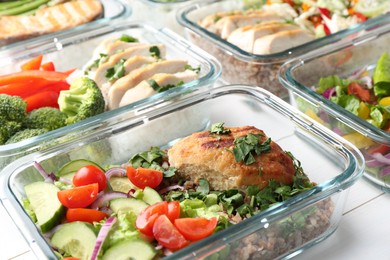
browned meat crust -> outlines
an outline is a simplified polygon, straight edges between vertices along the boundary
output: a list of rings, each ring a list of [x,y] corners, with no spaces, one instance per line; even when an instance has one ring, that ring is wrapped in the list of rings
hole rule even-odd
[[[186,178],[196,182],[203,178],[208,180],[212,189],[219,190],[224,190],[234,188],[244,188],[249,185],[257,185],[261,188],[265,187],[271,179],[283,184],[291,184],[295,173],[295,169],[291,157],[284,152],[279,145],[272,141],[270,151],[255,156],[256,162],[246,166],[243,162],[236,162],[233,154],[230,150],[234,147],[234,142],[235,138],[245,136],[251,133],[260,135],[262,143],[268,138],[263,131],[251,126],[244,126],[246,127],[226,128],[231,130],[231,134],[219,135],[211,134],[207,131],[195,133],[179,141],[168,150],[169,164],[178,169],[178,174]]]

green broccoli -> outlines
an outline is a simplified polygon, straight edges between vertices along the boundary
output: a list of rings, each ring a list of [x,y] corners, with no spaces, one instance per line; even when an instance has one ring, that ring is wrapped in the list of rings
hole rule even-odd
[[[22,130],[16,133],[11,137],[7,140],[5,144],[7,144],[16,143],[29,138],[43,134],[49,131],[46,129],[24,129],[26,130]]]
[[[6,121],[12,121],[21,122],[26,118],[27,114],[26,110],[27,104],[21,97],[17,96],[11,96],[4,94],[0,94],[0,119],[2,119]]]
[[[67,125],[66,124],[67,115],[58,109],[51,107],[43,107],[41,108],[35,109],[29,113],[25,121],[25,127],[31,129],[46,129],[50,131]]]
[[[104,98],[99,88],[94,81],[86,77],[82,77],[74,80],[71,85],[69,90],[61,91],[58,100],[59,107],[61,111],[65,113],[67,116],[66,124],[72,124],[79,121],[96,115],[104,112],[105,107],[105,103]]]
[[[23,125],[19,122],[13,121],[8,121],[0,118],[0,145],[2,145],[6,143],[8,139],[20,130],[21,130],[22,126]]]

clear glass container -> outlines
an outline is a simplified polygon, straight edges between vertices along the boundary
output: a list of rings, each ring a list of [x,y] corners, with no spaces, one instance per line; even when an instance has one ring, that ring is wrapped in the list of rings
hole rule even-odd
[[[78,34],[71,33],[58,35],[50,40],[44,39],[31,41],[27,46],[19,46],[0,52],[0,69],[3,74],[14,72],[19,70],[20,64],[38,55],[44,55],[44,59],[53,61],[58,71],[64,71],[73,68],[78,68],[81,74],[81,70],[91,60],[94,49],[100,44],[102,40],[114,37],[118,38],[123,34],[128,34],[138,38],[140,42],[151,43],[160,43],[166,45],[166,57],[169,59],[175,58],[184,59],[194,68],[200,66],[199,78],[175,88],[159,93],[135,103],[136,105],[145,102],[153,104],[158,103],[165,95],[174,96],[193,91],[200,88],[207,87],[212,87],[214,83],[220,75],[221,71],[220,63],[214,58],[204,51],[190,43],[168,29],[157,29],[151,26],[137,22],[123,22],[117,23],[113,22],[103,26],[97,26],[92,30],[88,29],[80,30]],[[14,144],[0,145],[0,169],[17,158],[25,154],[51,146],[52,140],[69,135],[64,138],[70,138],[72,131],[81,127],[85,124],[89,125],[101,121],[108,116],[112,116],[127,108],[122,107],[73,124]]]
[[[60,165],[74,159],[82,158],[94,161],[102,165],[122,163],[126,161],[135,153],[156,146],[168,148],[173,142],[194,132],[209,129],[211,124],[224,121],[225,126],[239,126],[252,125],[262,130],[286,151],[290,151],[300,162],[307,175],[317,186],[207,238],[191,245],[170,255],[166,259],[261,259],[289,258],[320,242],[330,236],[339,225],[349,188],[362,176],[364,163],[361,153],[342,138],[303,114],[279,98],[262,89],[244,85],[227,85],[209,89],[204,88],[180,97],[165,96],[157,108],[149,105],[129,107],[126,111],[109,116],[94,124],[85,125],[76,131],[73,139],[59,144],[49,149],[24,156],[4,168],[0,175],[0,200],[39,260],[44,258],[57,259],[49,245],[24,210],[21,201],[25,195],[24,185],[43,179],[33,166],[33,161],[40,162],[47,171],[55,171]]]
[[[261,86],[278,96],[283,98],[288,97],[288,91],[278,83],[278,72],[282,64],[290,59],[322,47],[350,36],[363,33],[368,28],[385,24],[390,22],[385,15],[372,19],[349,28],[330,35],[284,51],[267,55],[257,55],[247,52],[225,40],[215,34],[200,26],[198,22],[206,16],[220,12],[225,12],[235,10],[245,10],[245,1],[239,0],[207,0],[197,2],[182,8],[177,12],[177,21],[186,28],[187,37],[194,43],[207,51],[218,59],[222,63],[223,69],[222,78],[230,83],[248,84]]]
[[[357,116],[320,95],[316,93],[315,88],[318,84],[320,78],[329,76],[336,75],[342,78],[347,78],[356,72],[366,67],[371,77],[379,57],[385,52],[390,53],[389,40],[390,42],[390,25],[385,26],[369,28],[369,32],[359,37],[348,38],[335,44],[330,45],[319,50],[299,57],[283,65],[280,74],[280,79],[284,86],[289,90],[291,103],[302,111],[311,116],[329,128],[340,134],[349,141],[361,150],[366,159],[366,164],[365,177],[381,188],[386,191],[390,191],[390,175],[381,175],[381,171],[386,165],[377,165],[371,156],[374,147],[382,148],[376,151],[386,156],[390,151],[390,132],[384,130],[376,127],[365,120]],[[386,20],[390,20],[389,15]]]
[[[70,29],[65,30],[53,33],[49,33],[23,40],[19,41],[0,47],[0,50],[11,48],[15,46],[24,46],[29,45],[29,42],[33,39],[44,39],[46,38],[51,39],[55,38],[59,34],[66,32],[67,33],[74,33],[76,34],[92,25],[100,25],[116,20],[128,19],[132,13],[132,9],[126,0],[101,0],[103,7],[103,14],[98,18],[88,23],[77,26]]]

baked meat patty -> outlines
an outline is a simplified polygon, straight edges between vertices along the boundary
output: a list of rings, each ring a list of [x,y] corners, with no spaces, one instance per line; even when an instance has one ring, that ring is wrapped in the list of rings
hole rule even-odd
[[[187,179],[197,182],[202,178],[207,179],[212,189],[217,190],[223,190],[235,188],[242,189],[250,185],[257,185],[261,188],[267,186],[269,181],[273,180],[286,185],[292,184],[295,173],[295,169],[293,160],[287,153],[283,151],[279,145],[271,140],[270,145],[270,149],[259,154],[252,152],[254,158],[254,162],[247,165],[242,161],[237,162],[232,150],[236,146],[235,139],[239,137],[244,137],[253,134],[260,137],[259,143],[263,143],[269,139],[263,131],[251,126],[240,127],[224,128],[230,130],[230,133],[224,134],[216,134],[208,131],[198,132],[182,139],[172,146],[168,151],[169,162],[171,166],[177,168],[178,175]]]

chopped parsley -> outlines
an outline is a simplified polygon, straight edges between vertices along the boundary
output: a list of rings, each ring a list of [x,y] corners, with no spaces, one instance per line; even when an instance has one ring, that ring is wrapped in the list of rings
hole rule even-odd
[[[112,68],[107,69],[105,77],[109,79],[109,81],[116,80],[124,76],[125,74],[125,68],[124,64],[126,60],[124,59],[122,59]]]
[[[247,135],[242,137],[239,137],[234,140],[234,144],[236,145],[233,149],[233,153],[236,161],[239,162],[243,161],[246,166],[253,163],[256,161],[253,155],[253,151],[257,155],[262,153],[267,152],[271,149],[270,145],[272,140],[269,138],[262,143],[260,143],[261,140],[260,135],[253,134],[252,132]]]
[[[84,73],[87,74],[93,69],[96,68],[98,68],[100,64],[104,63],[105,62],[109,59],[109,56],[108,55],[104,53],[100,53],[99,55],[100,57],[92,62],[92,64],[87,67]]]
[[[164,86],[160,86],[154,79],[149,79],[151,80],[147,80],[147,82],[157,93],[163,92],[169,89],[174,88],[183,84],[185,83],[183,81],[180,81],[177,85],[169,84],[168,84]]]
[[[160,49],[156,46],[152,46],[151,48],[150,46],[149,52],[150,52],[152,57],[154,57],[158,59],[162,58],[161,57],[160,54],[161,56]]]
[[[201,69],[200,66],[200,64],[197,68],[196,66],[195,68],[188,64],[185,65],[185,70],[191,70],[197,73],[199,73]]]
[[[130,43],[131,42],[139,42],[139,40],[138,39],[126,34],[124,34],[118,39],[121,41]]]
[[[231,130],[229,129],[224,128],[224,123],[215,123],[211,126],[211,130],[209,132],[212,134],[216,134],[220,135],[223,134],[227,134],[231,133]]]
[[[175,175],[176,169],[172,167],[165,169],[161,166],[163,162],[163,160],[167,155],[167,153],[159,148],[160,147],[150,147],[152,148],[148,151],[141,152],[136,154],[130,158],[129,163],[131,163],[132,167],[137,168],[139,167],[152,169],[161,171],[164,173],[164,177],[171,177]]]

